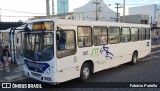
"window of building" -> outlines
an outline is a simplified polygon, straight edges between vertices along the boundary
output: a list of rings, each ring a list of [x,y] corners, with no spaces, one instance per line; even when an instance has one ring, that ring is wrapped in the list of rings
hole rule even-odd
[[[75,31],[71,30],[60,30],[62,31],[57,31],[56,37],[57,39],[56,38],[57,42],[57,57],[60,58],[71,55],[74,55],[76,52],[76,44]]]
[[[105,27],[94,27],[93,31],[94,45],[97,45],[95,46],[100,45],[107,44],[107,28]]]
[[[150,38],[150,29],[148,27],[146,30],[146,39],[149,40]]]
[[[131,33],[130,28],[122,28],[122,32],[121,39],[122,43],[129,42],[131,41]]]
[[[131,28],[131,40],[134,41],[138,41],[139,40],[138,29],[139,28]]]
[[[108,31],[109,35],[109,43],[112,44],[120,43],[120,28],[116,27],[109,27]]]
[[[139,28],[139,40],[145,40],[146,39],[145,34],[145,28]]]
[[[92,32],[90,31],[92,31],[91,27],[78,27],[78,45],[80,48],[83,47],[88,47],[92,46]]]

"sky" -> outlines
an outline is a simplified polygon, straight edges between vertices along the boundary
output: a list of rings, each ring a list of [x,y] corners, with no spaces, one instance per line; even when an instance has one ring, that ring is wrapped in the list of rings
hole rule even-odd
[[[46,10],[46,3],[45,1],[47,0],[0,0],[0,9],[1,21],[22,21],[20,20],[24,21],[28,19],[30,16],[30,18],[34,16],[45,16]],[[158,0],[126,0],[126,9],[127,11],[129,7],[131,7],[142,6],[152,4],[159,4],[160,6],[160,1]],[[90,1],[91,0],[69,0],[69,12],[73,12],[73,9],[80,7],[84,5]],[[116,7],[115,3],[118,3],[123,4],[123,0],[104,0],[104,1],[107,5],[110,4],[112,5],[108,7],[112,9],[115,11],[116,11],[115,7]],[[122,9],[119,10],[122,15]]]

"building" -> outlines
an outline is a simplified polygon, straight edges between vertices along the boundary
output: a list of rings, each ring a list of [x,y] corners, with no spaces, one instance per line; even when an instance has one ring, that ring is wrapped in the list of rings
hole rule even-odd
[[[47,16],[36,16],[32,18],[28,19],[31,20],[44,19],[54,19],[52,18],[61,19],[69,19],[74,20],[74,15],[73,17],[74,13],[72,12],[68,13],[65,13],[56,15],[52,15],[45,17]]]
[[[106,5],[103,0],[90,0],[87,4],[79,8],[74,9],[74,19],[77,20],[89,20],[93,21],[91,20],[106,21],[116,21],[117,17],[117,13],[112,10],[108,7],[110,5]],[[118,17],[119,19],[119,14]]]
[[[139,14],[137,15],[127,15],[124,17],[125,19],[125,21],[123,22],[127,23],[131,23],[144,24],[148,24],[149,22],[149,15],[145,15]],[[124,20],[123,19],[123,16],[121,16],[120,21]]]
[[[159,18],[160,14],[160,6],[155,4],[150,4],[152,5],[141,6],[137,7],[133,7],[129,8],[129,15],[137,15],[138,14],[149,15],[149,23],[152,24],[156,24],[160,25],[160,16]]]
[[[68,0],[57,0],[57,14],[59,14],[68,13],[69,11],[69,4]]]
[[[99,21],[110,21],[114,22],[113,21],[115,22],[117,19],[117,13],[112,10],[108,7],[110,5],[106,5],[103,1],[104,0],[90,0],[88,3],[83,6],[79,8],[74,9],[74,12],[68,13],[63,13],[55,15],[47,16],[48,17],[44,16],[38,16],[31,19],[29,20],[41,19],[52,18],[65,19],[80,20],[88,20],[95,21],[97,19]],[[58,4],[58,2],[55,2],[58,6],[56,7],[60,6],[61,5],[60,2],[61,1],[63,0],[57,0],[59,1],[59,5]],[[118,20],[120,18],[119,14],[118,16]],[[61,10],[60,7],[59,7],[59,11]],[[97,6],[97,10],[96,7],[96,5]],[[97,5],[96,4],[97,2]],[[58,8],[57,9],[58,11]]]

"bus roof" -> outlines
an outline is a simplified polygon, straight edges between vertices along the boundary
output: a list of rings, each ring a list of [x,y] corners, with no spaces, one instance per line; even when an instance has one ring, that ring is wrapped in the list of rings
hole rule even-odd
[[[120,27],[145,27],[150,28],[150,25],[148,24],[140,24],[126,23],[121,23],[117,22],[119,23],[115,22],[101,21],[91,21],[77,20],[71,20],[67,19],[69,20],[65,19],[38,19],[36,20],[26,22],[28,23],[39,22],[48,21],[52,21],[56,23],[57,25],[61,25],[64,26],[62,25],[75,26],[105,26]]]

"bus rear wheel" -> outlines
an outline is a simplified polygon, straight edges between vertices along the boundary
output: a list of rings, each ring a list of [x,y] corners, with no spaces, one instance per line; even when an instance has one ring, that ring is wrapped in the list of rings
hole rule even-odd
[[[80,80],[83,82],[87,81],[90,77],[91,75],[91,68],[89,64],[88,63],[84,63],[82,66],[80,76]]]
[[[137,63],[138,59],[138,55],[135,51],[132,56],[132,59],[130,63],[132,64],[130,65],[133,65]]]

